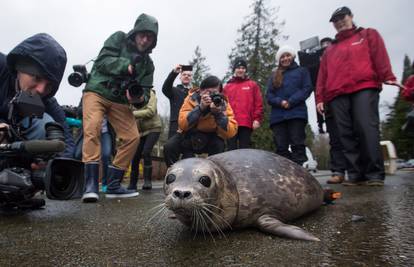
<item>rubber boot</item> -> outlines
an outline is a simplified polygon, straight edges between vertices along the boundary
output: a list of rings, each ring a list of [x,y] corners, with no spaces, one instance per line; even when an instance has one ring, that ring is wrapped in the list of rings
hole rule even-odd
[[[126,188],[129,190],[133,190],[137,191],[137,185],[139,174],[139,169],[137,170],[133,170],[131,165],[131,168],[130,179],[129,186]]]
[[[125,198],[134,197],[139,195],[139,193],[133,190],[129,190],[121,186],[121,181],[125,172],[124,170],[116,168],[117,167],[111,166],[108,169],[108,183],[106,195],[107,198]]]
[[[88,162],[90,163],[85,163],[85,185],[84,192],[82,197],[82,201],[86,203],[97,202],[99,198],[99,163],[97,162]]]
[[[143,190],[151,190],[152,188],[152,184],[151,180],[152,176],[152,165],[148,166],[144,166],[144,183],[142,187]]]
[[[102,187],[102,192],[105,193],[106,193],[107,189],[107,177],[108,169],[108,165],[103,164],[102,175],[102,185],[101,189]]]

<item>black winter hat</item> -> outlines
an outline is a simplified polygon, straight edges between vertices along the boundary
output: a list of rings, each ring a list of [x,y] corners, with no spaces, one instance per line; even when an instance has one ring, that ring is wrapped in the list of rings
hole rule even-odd
[[[342,7],[341,7],[335,10],[331,16],[330,20],[329,21],[329,22],[333,22],[334,18],[339,16],[346,15],[352,15],[352,13],[350,9],[348,7],[344,6]]]
[[[247,70],[247,63],[245,59],[243,58],[236,58],[233,64],[233,73],[235,69],[241,66],[245,67]]]

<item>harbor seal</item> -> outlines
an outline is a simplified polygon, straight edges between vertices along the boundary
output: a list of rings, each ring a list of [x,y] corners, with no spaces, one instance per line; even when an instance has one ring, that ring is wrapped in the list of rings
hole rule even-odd
[[[172,211],[178,220],[197,232],[218,232],[222,234],[225,230],[249,227],[255,227],[265,232],[280,236],[302,240],[319,241],[318,238],[298,227],[286,223],[314,210],[323,205],[324,193],[318,181],[303,167],[285,158],[266,151],[251,149],[240,149],[214,155],[206,158],[190,158],[179,161],[170,167],[166,174],[164,183],[165,207]]]

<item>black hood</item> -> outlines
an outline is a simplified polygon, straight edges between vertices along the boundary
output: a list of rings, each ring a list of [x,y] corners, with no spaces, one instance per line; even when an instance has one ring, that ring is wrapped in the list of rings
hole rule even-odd
[[[58,89],[63,76],[67,60],[65,51],[61,45],[52,37],[45,33],[40,33],[26,39],[16,46],[7,56],[7,63],[10,70],[15,72],[15,62],[21,57],[26,58],[30,58],[35,61],[41,66],[43,71],[46,75],[46,78],[52,82],[52,93],[45,97],[50,97],[55,95]]]

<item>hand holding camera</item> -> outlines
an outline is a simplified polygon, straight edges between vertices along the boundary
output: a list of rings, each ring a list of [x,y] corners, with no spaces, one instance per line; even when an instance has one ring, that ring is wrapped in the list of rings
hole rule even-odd
[[[200,106],[201,110],[205,110],[211,106],[212,102],[210,95],[208,92],[203,92],[199,95],[201,95]]]

